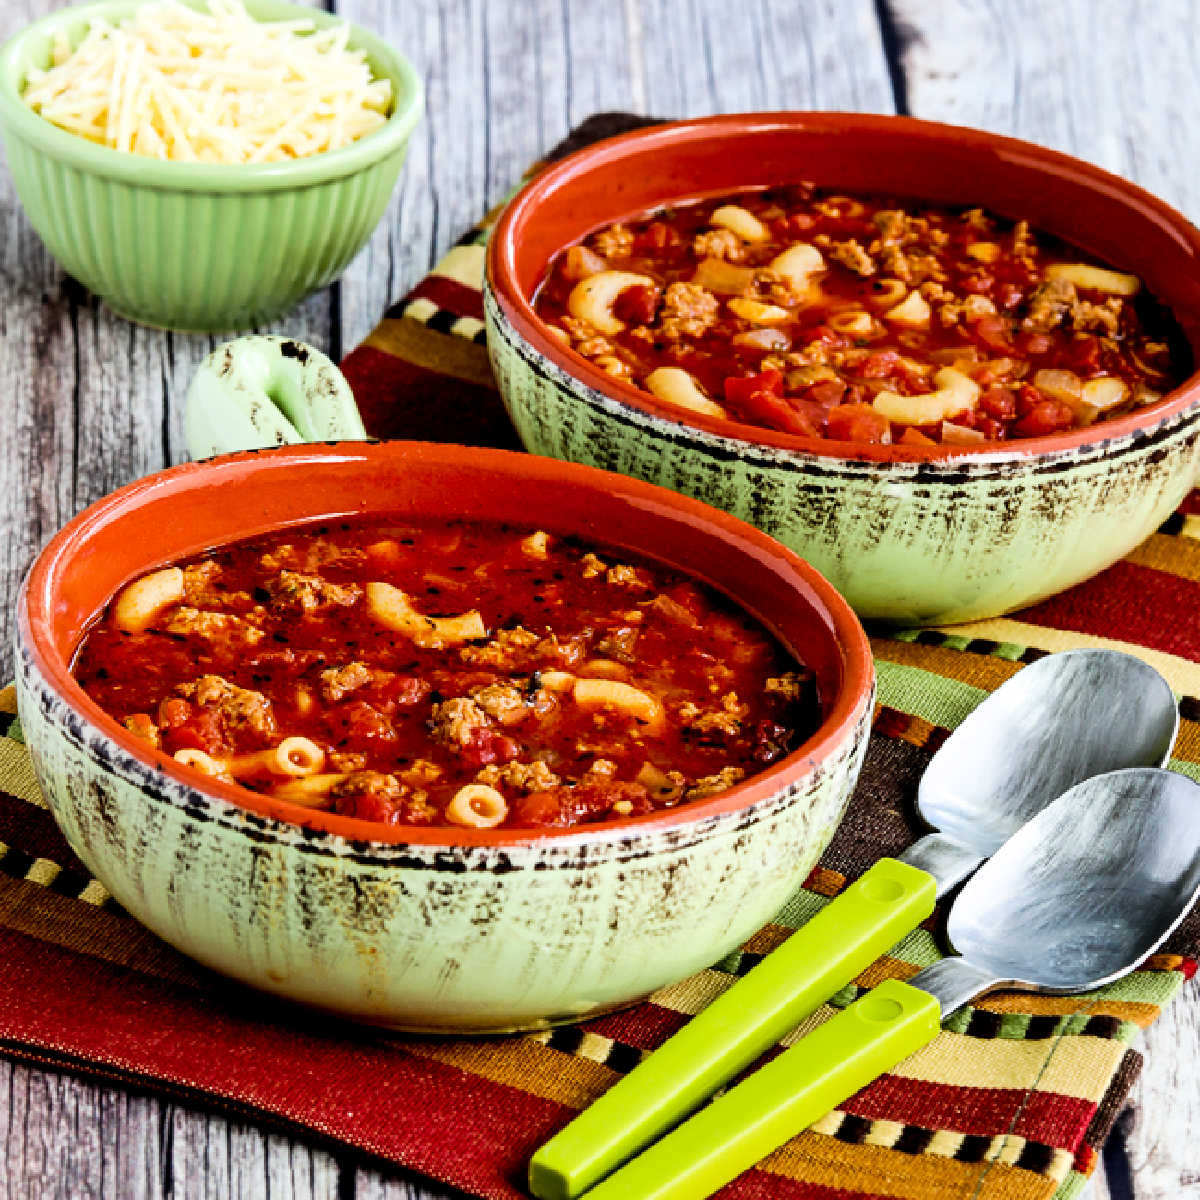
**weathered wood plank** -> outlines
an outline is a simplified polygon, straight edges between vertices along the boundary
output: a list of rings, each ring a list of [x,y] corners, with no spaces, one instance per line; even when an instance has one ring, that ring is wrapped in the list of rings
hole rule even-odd
[[[700,0],[647,0],[641,7],[639,47],[642,85],[648,111],[671,116],[774,109],[893,110],[892,92],[879,28],[872,0],[816,0],[803,4],[772,0],[728,6]]]

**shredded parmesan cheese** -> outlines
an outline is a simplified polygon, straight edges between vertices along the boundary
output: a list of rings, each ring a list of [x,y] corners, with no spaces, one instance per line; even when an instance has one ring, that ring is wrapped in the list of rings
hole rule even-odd
[[[349,144],[385,123],[392,99],[389,81],[374,78],[363,52],[348,50],[349,26],[342,23],[318,30],[311,19],[261,23],[248,15],[240,0],[210,0],[208,12],[197,11],[175,0],[155,0],[117,26],[96,18],[76,49],[60,37],[54,46],[50,69],[29,71],[22,96],[34,111],[66,131],[117,150],[166,160],[209,163],[263,163],[311,156]]]

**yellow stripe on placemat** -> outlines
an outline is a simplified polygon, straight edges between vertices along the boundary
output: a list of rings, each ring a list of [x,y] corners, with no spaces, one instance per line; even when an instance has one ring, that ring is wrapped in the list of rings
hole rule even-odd
[[[706,969],[678,983],[660,989],[648,997],[649,1002],[685,1015],[695,1015],[736,982],[736,977],[726,973],[710,969]]]
[[[1151,568],[1194,581],[1200,581],[1200,543],[1195,536],[1183,539],[1167,535],[1155,534],[1126,555],[1124,561]]]
[[[1126,1050],[1124,1043],[1081,1034],[1054,1040],[1048,1054],[1045,1040],[1029,1041],[1005,1038],[981,1039],[944,1031],[934,1041],[894,1067],[891,1075],[958,1087],[979,1087],[982,1079],[989,1087],[1050,1092],[1095,1102],[1104,1094]]]
[[[1192,696],[1200,695],[1200,665],[1187,659],[1145,647],[1135,643],[1069,631],[1063,631],[1007,618],[998,618],[945,628],[939,631],[963,638],[1006,642],[1051,652],[1056,652],[1084,647],[1105,647],[1123,651],[1140,658],[1158,670],[1177,693]]]
[[[1066,996],[1044,996],[1031,993],[996,992],[974,1002],[972,1007],[1000,1014],[1011,1013],[1027,1014],[1033,1016],[1054,1016],[1073,1015],[1086,1010],[1088,1016],[1109,1017],[1147,1027],[1155,1020],[1161,1011],[1160,1006],[1151,1002],[1094,999],[1082,1000],[1078,997]]]
[[[401,1039],[393,1043],[416,1057],[436,1061],[575,1109],[584,1108],[617,1079],[618,1073],[589,1058],[565,1053],[550,1053],[533,1037],[491,1041],[483,1040],[423,1041]]]
[[[967,1200],[1043,1200],[1053,1194],[1056,1182],[1042,1174],[997,1163],[964,1163],[932,1153],[898,1157],[893,1150],[870,1144],[849,1144],[809,1130],[780,1148],[758,1164],[759,1169],[839,1192],[866,1193],[902,1200]]]
[[[44,809],[49,807],[38,786],[28,750],[23,744],[6,737],[0,736],[0,790]]]
[[[435,334],[418,320],[401,317],[383,319],[362,344],[425,369],[492,389],[496,386],[489,364],[486,348],[474,342],[451,335]]]
[[[484,279],[486,249],[483,244],[467,244],[454,246],[432,269],[430,274],[450,279],[476,291],[482,291]]]

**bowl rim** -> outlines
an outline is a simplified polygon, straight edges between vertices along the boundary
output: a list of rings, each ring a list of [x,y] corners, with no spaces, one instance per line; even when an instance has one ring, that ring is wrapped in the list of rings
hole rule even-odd
[[[727,114],[670,121],[639,128],[591,143],[539,171],[507,204],[491,232],[487,247],[485,289],[491,292],[500,313],[524,344],[580,385],[624,407],[667,423],[673,430],[714,436],[734,453],[753,453],[755,447],[834,461],[922,464],[933,470],[944,463],[960,470],[965,459],[1005,462],[1111,444],[1114,440],[1148,430],[1200,403],[1200,352],[1193,373],[1158,401],[1120,417],[1059,433],[1010,441],[946,446],[871,445],[784,433],[725,418],[696,414],[682,421],[679,410],[634,385],[613,378],[553,338],[516,281],[521,226],[536,218],[538,205],[574,177],[586,174],[595,160],[620,159],[630,147],[703,143],[715,137],[805,129],[845,138],[859,131],[887,131],[931,141],[950,138],[977,151],[1002,151],[1008,160],[1067,174],[1152,212],[1200,256],[1200,231],[1179,212],[1138,185],[1073,156],[1023,140],[969,127],[890,114],[790,110]],[[725,195],[734,186],[706,194]]]
[[[18,658],[24,653],[44,683],[78,718],[137,764],[147,777],[165,778],[206,800],[223,802],[294,829],[318,830],[354,843],[450,850],[471,847],[517,849],[553,843],[581,844],[620,843],[689,830],[721,817],[735,816],[777,799],[790,785],[835,757],[870,710],[876,680],[868,636],[846,601],[814,567],[755,527],[693,499],[648,483],[590,467],[512,451],[434,443],[396,441],[300,444],[239,452],[168,468],[127,484],[90,505],[59,530],[31,566],[18,595],[16,634]],[[367,467],[372,461],[415,454],[438,466],[470,469],[472,463],[591,490],[617,491],[671,512],[736,544],[739,552],[766,556],[804,585],[841,653],[843,680],[815,734],[790,754],[716,796],[645,815],[562,829],[468,829],[387,825],[308,808],[215,780],[205,780],[134,736],[86,695],[51,642],[55,575],[73,555],[87,552],[89,532],[112,522],[131,506],[151,503],[171,489],[203,486],[201,479],[226,473],[235,478],[241,465],[284,460],[281,469],[305,474],[325,461],[356,457]],[[334,515],[316,512],[299,523]]]
[[[21,58],[31,38],[52,35],[56,28],[93,18],[126,16],[152,0],[93,0],[57,10],[25,26],[0,46],[0,123],[7,134],[21,137],[40,151],[79,170],[134,185],[176,191],[245,193],[313,185],[361,171],[402,148],[423,111],[423,85],[413,64],[376,34],[335,14],[285,0],[242,0],[250,14],[260,20],[312,19],[318,28],[344,23],[350,29],[350,48],[365,50],[376,72],[386,77],[393,86],[393,109],[383,125],[340,149],[277,163],[247,164],[216,164],[164,161],[99,145],[54,125],[26,105],[17,86]],[[204,0],[183,0],[193,7],[204,7]]]

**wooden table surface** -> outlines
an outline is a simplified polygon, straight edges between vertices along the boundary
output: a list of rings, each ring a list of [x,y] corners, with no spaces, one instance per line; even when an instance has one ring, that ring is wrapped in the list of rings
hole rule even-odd
[[[1200,81],[1200,3],[1184,0],[778,0],[336,0],[337,12],[382,34],[412,59],[425,81],[428,107],[386,218],[340,282],[307,301],[274,327],[339,356],[368,332],[389,299],[404,292],[485,208],[499,199],[529,163],[589,113],[610,108],[672,116],[774,108],[897,111],[1009,133],[1066,150],[1136,180],[1195,218],[1200,214]],[[114,316],[53,264],[18,206],[6,168],[0,175],[0,389],[5,413],[0,453],[0,637],[7,646],[13,596],[34,554],[60,525],[92,500],[128,481],[185,457],[181,405],[193,370],[213,340],[141,329]],[[276,1197],[280,1200],[443,1200],[451,1193],[248,1125],[156,1099],[0,1061],[0,1198]],[[1200,989],[1192,985],[1144,1039],[1148,1062],[1092,1186],[1091,1199],[1196,1200],[1200,1193]],[[0,38],[58,5],[48,0],[6,0],[0,7]]]

